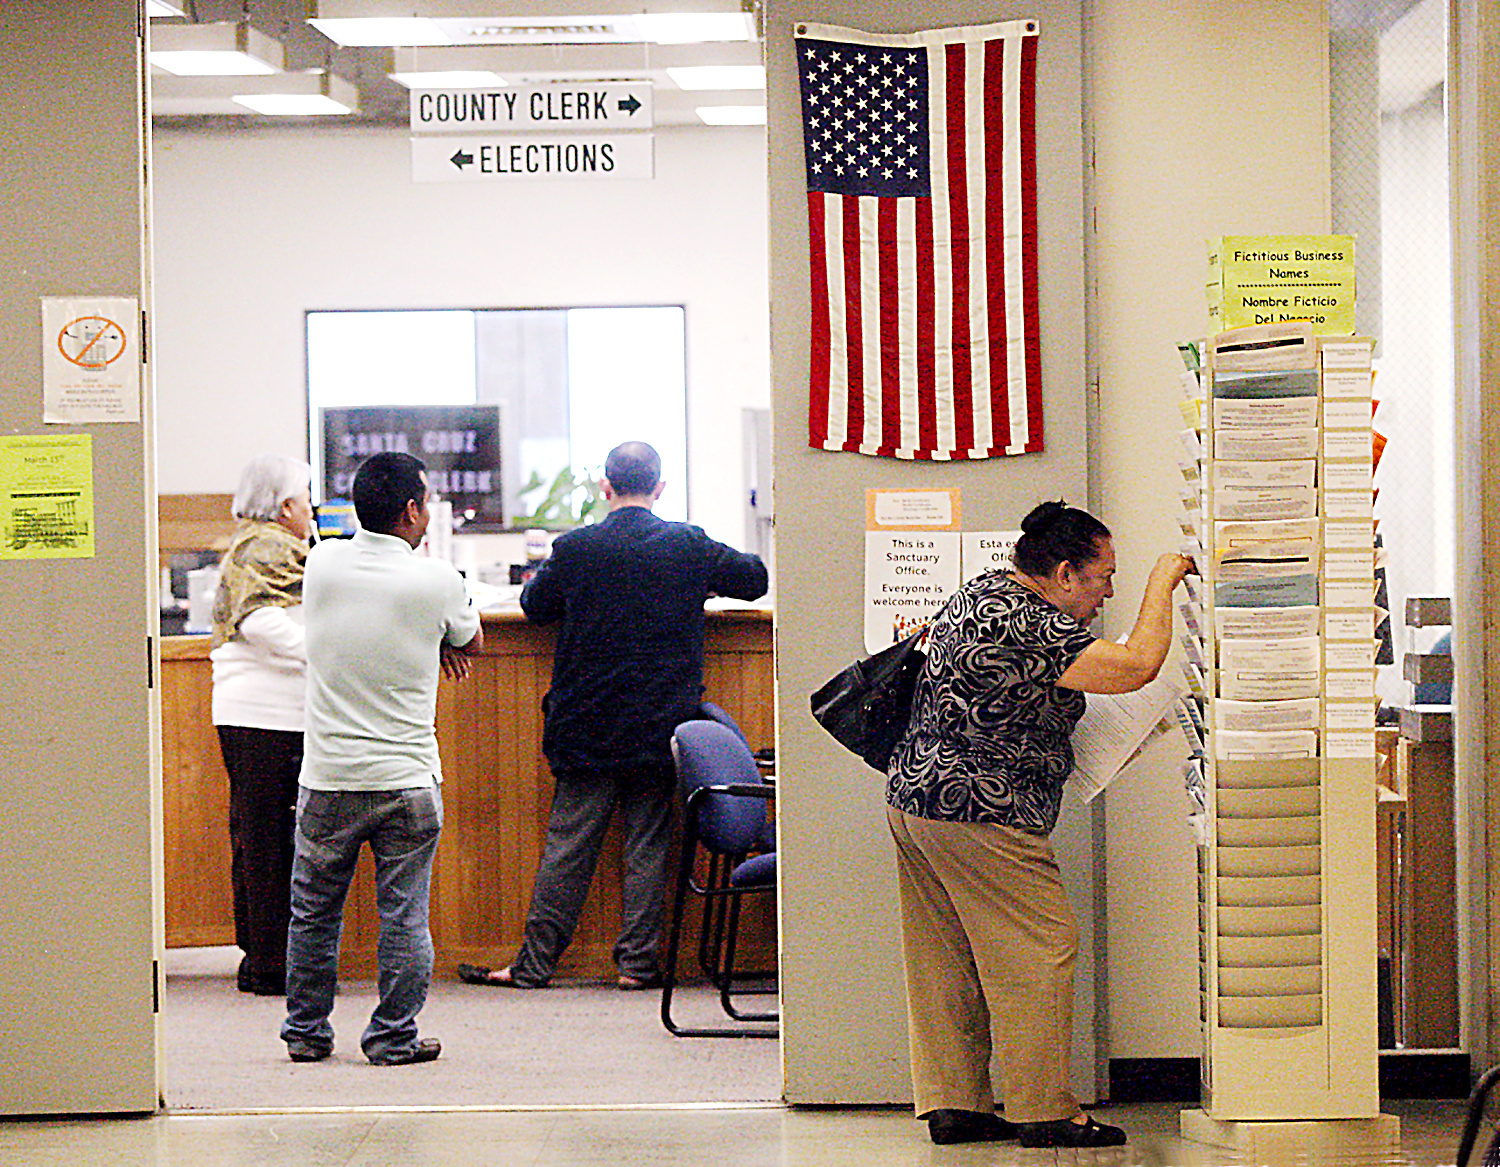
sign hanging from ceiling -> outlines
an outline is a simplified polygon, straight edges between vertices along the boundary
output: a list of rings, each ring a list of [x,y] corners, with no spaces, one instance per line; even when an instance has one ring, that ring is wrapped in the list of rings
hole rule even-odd
[[[420,182],[503,181],[547,179],[651,179],[654,175],[653,134],[653,92],[650,82],[624,83],[557,82],[537,85],[465,90],[415,90],[409,97],[413,180]]]
[[[653,142],[650,134],[624,134],[608,136],[586,135],[553,136],[525,135],[485,137],[420,137],[411,139],[413,178],[419,182],[452,182],[478,180],[589,179],[649,179],[653,177]]]
[[[412,134],[538,131],[633,131],[653,128],[653,91],[650,83],[556,83],[529,86],[458,90],[413,90],[410,95],[410,127]]]

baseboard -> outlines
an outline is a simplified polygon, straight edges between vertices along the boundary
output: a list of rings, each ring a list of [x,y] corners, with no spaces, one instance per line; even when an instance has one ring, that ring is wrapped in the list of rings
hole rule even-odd
[[[1112,1058],[1109,1062],[1109,1099],[1116,1103],[1165,1102],[1196,1103],[1200,1101],[1200,1064],[1197,1058]]]
[[[1457,1050],[1399,1050],[1380,1053],[1379,1072],[1380,1095],[1385,1098],[1412,1099],[1468,1098],[1472,1086],[1470,1054]]]
[[[1471,1085],[1469,1055],[1458,1050],[1404,1050],[1380,1052],[1379,1061],[1380,1094],[1383,1098],[1404,1099],[1467,1098]],[[1116,1103],[1176,1102],[1195,1103],[1200,1101],[1200,1066],[1197,1058],[1116,1058],[1109,1061],[1109,1099]]]

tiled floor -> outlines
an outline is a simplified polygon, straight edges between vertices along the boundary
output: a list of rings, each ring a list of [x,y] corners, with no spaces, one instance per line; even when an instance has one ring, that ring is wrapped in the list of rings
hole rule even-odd
[[[889,1110],[791,1110],[778,1106],[704,1106],[661,1109],[397,1110],[170,1115],[139,1119],[0,1122],[0,1167],[121,1164],[130,1167],[402,1167],[407,1164],[512,1167],[669,1167],[723,1164],[735,1167],[946,1167],[1075,1164],[1103,1167],[1222,1167],[1243,1162],[1233,1154],[1181,1141],[1175,1105],[1111,1107],[1099,1113],[1130,1131],[1131,1143],[1122,1149],[1078,1152],[1026,1151],[1007,1143],[936,1148],[908,1113]],[[1385,1106],[1402,1120],[1401,1154],[1362,1162],[1391,1167],[1430,1167],[1452,1163],[1464,1109],[1460,1102],[1404,1102]],[[1356,1160],[1318,1160],[1296,1152],[1283,1161],[1260,1167],[1351,1167]]]

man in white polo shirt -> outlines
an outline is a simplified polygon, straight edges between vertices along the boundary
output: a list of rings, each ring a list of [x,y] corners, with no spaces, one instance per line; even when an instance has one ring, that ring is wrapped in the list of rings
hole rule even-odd
[[[378,948],[380,1001],[362,1035],[361,1049],[375,1065],[401,1065],[434,1060],[442,1049],[438,1039],[418,1039],[417,1015],[425,1003],[434,959],[428,917],[431,870],[442,824],[441,773],[434,724],[439,669],[458,680],[468,673],[468,656],[483,646],[479,617],[467,598],[463,580],[448,563],[413,554],[428,527],[427,482],[421,461],[403,453],[376,454],[358,468],[351,492],[361,528],[352,540],[323,541],[309,553],[303,585],[308,671],[306,733],[298,799],[287,964],[287,1016],[280,1030],[293,1062],[320,1062],[332,1053],[334,1035],[331,1023],[344,902],[362,844],[368,842],[374,856],[380,934]]]

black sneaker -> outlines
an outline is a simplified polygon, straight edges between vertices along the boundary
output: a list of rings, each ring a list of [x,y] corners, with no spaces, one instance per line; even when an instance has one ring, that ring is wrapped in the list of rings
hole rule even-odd
[[[323,1046],[297,1040],[287,1041],[288,1055],[291,1061],[301,1063],[310,1063],[325,1060],[331,1055],[331,1047]]]
[[[925,1115],[933,1144],[945,1145],[972,1142],[1012,1140],[1018,1136],[1016,1125],[992,1113],[952,1109],[937,1109]]]

